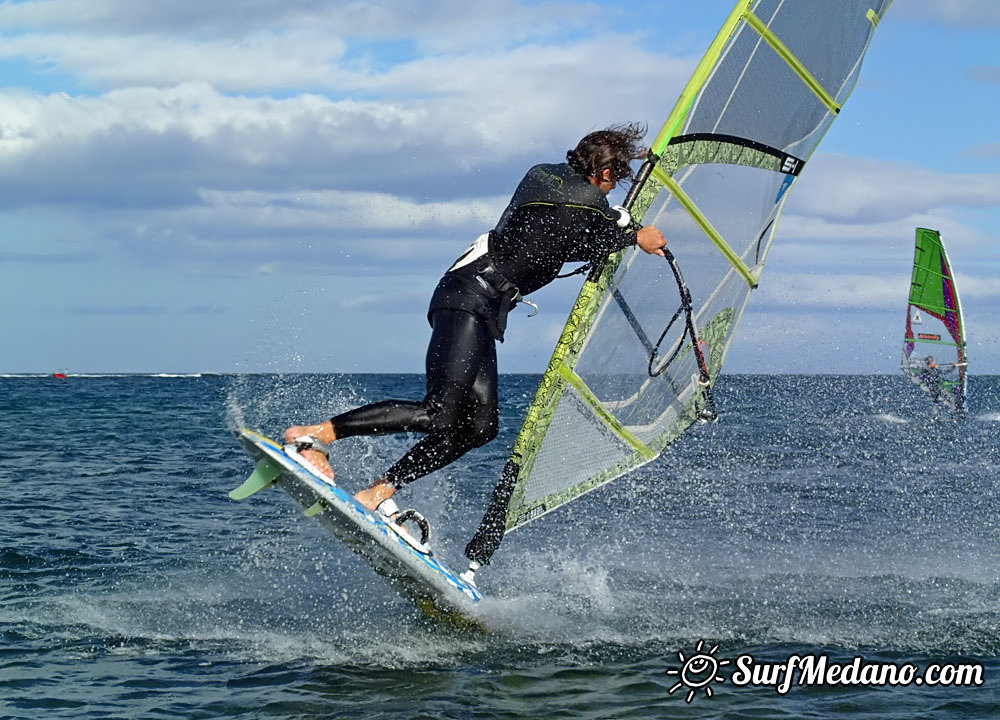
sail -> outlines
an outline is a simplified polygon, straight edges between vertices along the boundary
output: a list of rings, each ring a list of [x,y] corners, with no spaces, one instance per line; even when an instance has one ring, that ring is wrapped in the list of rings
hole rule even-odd
[[[713,417],[711,392],[751,290],[757,286],[787,193],[855,85],[872,33],[892,0],[740,0],[729,15],[655,139],[626,202],[637,221],[658,227],[669,240],[670,263],[631,247],[612,256],[585,281],[540,384],[481,525],[465,552],[473,563],[487,563],[504,534],[653,459],[697,420]]]
[[[903,371],[937,401],[945,402],[954,412],[962,412],[965,406],[967,361],[966,354],[965,328],[956,284],[943,242],[938,231],[917,227],[911,284],[907,312],[902,362]]]

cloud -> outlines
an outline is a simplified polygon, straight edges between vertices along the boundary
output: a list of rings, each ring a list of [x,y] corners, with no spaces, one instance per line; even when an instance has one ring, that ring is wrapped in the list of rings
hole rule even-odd
[[[93,263],[99,258],[98,254],[91,252],[64,252],[42,253],[10,252],[0,251],[0,263],[7,264],[23,263],[28,264],[51,264],[55,265],[66,264]]]
[[[7,30],[0,57],[27,58],[38,66],[76,77],[89,86],[103,89],[133,85],[171,85],[183,82],[207,81],[224,91],[313,90],[369,93],[388,90],[395,82],[386,68],[408,67],[408,61],[423,55],[488,56],[526,44],[572,42],[576,28],[592,29],[599,10],[590,4],[550,2],[526,5],[509,0],[479,4],[445,0],[416,7],[404,2],[376,3],[301,1],[275,4],[256,0],[235,6],[223,3],[196,3],[189,0],[153,5],[113,0],[52,0],[0,5],[0,27]]]
[[[291,274],[320,273],[335,275],[402,275],[423,272],[438,274],[478,235],[492,227],[507,201],[503,197],[435,202],[420,202],[383,193],[323,191],[283,192],[233,191],[202,191],[200,204],[173,209],[118,212],[112,222],[105,213],[105,237],[138,261],[166,265],[202,265],[214,275],[245,271],[253,265],[258,272]]]
[[[404,313],[415,317],[414,308],[420,308],[426,306],[430,297],[429,293],[421,292],[389,292],[361,295],[347,299],[341,303],[342,309],[354,312],[389,313]]]
[[[206,213],[214,218],[217,213],[222,213],[227,224],[238,216],[244,218],[244,223],[260,228],[290,229],[308,227],[318,230],[324,228],[353,228],[360,232],[371,233],[406,230],[411,232],[423,228],[434,230],[445,228],[492,224],[505,205],[506,199],[499,197],[456,201],[422,202],[385,193],[358,191],[313,191],[268,193],[253,191],[203,191],[201,195]]]
[[[994,158],[1000,155],[1000,143],[989,143],[970,148],[965,154],[971,157]]]
[[[98,306],[92,305],[76,306],[69,309],[70,313],[76,315],[137,315],[141,316],[150,315],[162,315],[170,311],[166,306],[142,304],[142,305],[108,306]]]
[[[912,261],[914,231],[917,226],[939,229],[955,259],[961,258],[966,247],[974,255],[979,255],[978,249],[996,244],[996,238],[944,211],[915,214],[884,222],[839,222],[789,213],[782,216],[768,262],[769,266],[807,264],[839,272],[864,262],[871,267],[892,267]]]
[[[475,44],[468,31],[474,31],[480,37],[500,36],[512,41],[541,35],[564,34],[568,27],[587,27],[601,10],[593,5],[576,2],[544,2],[527,5],[510,0],[471,5],[463,0],[440,0],[418,8],[402,0],[379,3],[361,3],[350,0],[288,0],[280,4],[265,0],[243,0],[238,7],[227,4],[202,3],[197,0],[177,0],[166,4],[144,5],[125,0],[36,0],[32,2],[8,3],[0,7],[0,26],[27,32],[48,28],[77,31],[101,31],[116,35],[189,33],[198,36],[243,37],[250,33],[295,27],[313,28],[322,33],[356,38],[453,37],[457,34],[467,44]]]
[[[559,2],[528,5],[504,2],[448,14],[449,3],[435,4],[432,14],[410,19],[397,7],[299,2],[278,9],[269,4],[246,26],[225,9],[184,2],[156,8],[101,0],[79,2],[0,4],[0,27],[10,31],[0,57],[32,60],[109,89],[95,94],[42,93],[14,88],[0,92],[0,210],[34,210],[69,226],[87,227],[95,245],[119,248],[145,263],[215,264],[238,245],[236,260],[284,272],[304,263],[371,274],[400,259],[434,274],[477,234],[491,228],[522,173],[536,161],[556,161],[584,133],[612,122],[637,119],[655,125],[687,77],[693,61],[641,49],[638,35],[616,35],[609,29],[575,35],[594,8],[574,3],[569,14]],[[379,46],[340,45],[327,32],[339,21],[336,13],[362,13],[350,32]],[[436,55],[421,54],[435,44],[445,49]],[[413,40],[410,48],[393,45],[400,38]],[[312,75],[297,67],[297,57]]]
[[[955,271],[956,285],[963,303],[972,300],[995,299],[1000,298],[1000,285],[997,281],[995,276],[985,277],[973,276],[966,273]]]
[[[381,179],[401,186],[415,177],[447,172],[446,154],[425,122],[425,110],[390,102],[374,103],[336,102],[317,96],[299,96],[286,100],[224,96],[202,83],[164,89],[142,88],[119,90],[97,97],[44,96],[17,91],[0,93],[0,113],[5,119],[0,137],[0,201],[7,205],[46,203],[161,206],[194,201],[200,188],[275,188],[344,187],[376,183]],[[397,154],[405,140],[417,148],[433,147],[417,168],[411,158]],[[392,160],[387,164],[373,161],[380,157]]]
[[[909,276],[901,274],[889,280],[884,275],[864,274],[829,274],[816,272],[804,274],[784,273],[775,273],[768,276],[766,285],[762,284],[760,294],[760,302],[792,308],[808,308],[814,310],[818,307],[833,309],[879,307],[894,307],[900,305],[900,299],[907,297],[909,290]]]
[[[510,175],[533,159],[559,160],[578,137],[596,127],[631,118],[656,123],[666,109],[646,91],[655,82],[668,98],[683,84],[689,62],[625,47],[612,62],[594,67],[593,62],[615,38],[597,38],[558,47],[526,47],[504,54],[419,59],[355,81],[379,98],[353,99],[315,93],[278,97],[233,96],[220,91],[210,78],[215,68],[233,66],[231,59],[205,58],[195,63],[209,79],[189,79],[169,85],[125,87],[97,95],[40,94],[16,89],[0,92],[0,201],[10,206],[40,203],[158,206],[191,202],[199,189],[366,188],[441,197],[513,189]],[[631,107],[629,118],[622,117],[617,107]],[[523,113],[524,103],[531,103],[532,113]]]
[[[781,308],[796,311],[814,311],[820,308],[829,310],[902,308],[911,288],[909,271],[902,271],[890,277],[883,273],[832,273],[817,271],[806,273],[768,273],[754,298],[755,303],[766,304],[770,309]],[[986,277],[956,272],[956,284],[963,302],[1000,298],[1000,286],[992,276]]]
[[[930,19],[944,24],[967,28],[1000,27],[1000,5],[994,0],[907,0],[907,2],[896,2],[891,9],[892,15],[907,18]]]
[[[95,305],[72,306],[68,311],[73,315],[96,316],[159,316],[168,314],[191,315],[216,315],[228,312],[228,308],[222,306],[206,304],[199,304],[174,308],[161,305],[138,304],[134,305],[103,306]]]
[[[724,372],[822,373],[847,374],[898,371],[902,342],[902,312],[882,313],[864,312],[865,322],[860,322],[861,314],[857,311],[835,313],[821,312],[790,313],[760,308],[752,301],[737,331],[727,358]]]
[[[1000,66],[981,66],[970,69],[970,74],[974,79],[985,84],[1000,84]]]
[[[803,182],[789,198],[788,207],[790,211],[818,218],[843,222],[880,222],[925,213],[930,209],[943,207],[992,208],[1000,207],[1000,173],[942,173],[912,165],[865,158],[826,154],[817,154],[803,173],[809,182]]]

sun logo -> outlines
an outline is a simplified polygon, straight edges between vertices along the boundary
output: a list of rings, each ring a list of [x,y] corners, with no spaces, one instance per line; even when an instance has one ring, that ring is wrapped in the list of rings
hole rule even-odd
[[[666,670],[665,674],[679,676],[678,681],[669,689],[668,694],[672,694],[683,686],[689,688],[684,702],[690,703],[698,690],[704,688],[706,697],[712,697],[714,693],[709,683],[716,682],[724,682],[724,677],[717,675],[719,668],[730,663],[728,659],[719,660],[714,655],[719,647],[718,643],[706,652],[703,652],[705,641],[700,639],[695,648],[696,653],[687,659],[682,651],[678,651],[677,656],[682,665],[679,669],[673,668]]]

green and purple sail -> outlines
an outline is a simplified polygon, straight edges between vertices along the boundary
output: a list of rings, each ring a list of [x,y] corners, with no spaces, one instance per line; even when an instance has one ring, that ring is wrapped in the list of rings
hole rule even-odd
[[[930,394],[934,400],[946,403],[954,412],[961,413],[965,409],[967,360],[964,322],[954,275],[938,230],[917,228],[911,284],[907,313],[902,361],[902,369],[911,380]]]

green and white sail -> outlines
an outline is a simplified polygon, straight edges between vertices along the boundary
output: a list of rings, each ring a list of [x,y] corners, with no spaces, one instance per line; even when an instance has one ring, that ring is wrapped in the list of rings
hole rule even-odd
[[[963,412],[965,408],[967,359],[966,352],[965,325],[955,279],[943,242],[938,231],[917,227],[910,290],[908,301],[901,369],[911,380],[930,394],[934,400],[944,402],[955,412]]]
[[[650,147],[649,156],[627,201],[635,218],[664,232],[677,265],[630,248],[612,256],[585,281],[532,403],[483,522],[465,552],[474,563],[487,563],[504,534],[651,460],[699,418],[711,413],[711,393],[751,290],[757,286],[787,193],[853,89],[875,28],[892,0],[740,0],[731,12]],[[685,312],[685,282],[690,294],[690,312]]]

